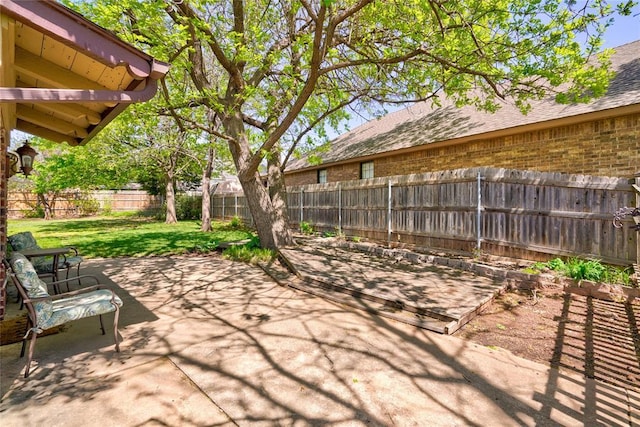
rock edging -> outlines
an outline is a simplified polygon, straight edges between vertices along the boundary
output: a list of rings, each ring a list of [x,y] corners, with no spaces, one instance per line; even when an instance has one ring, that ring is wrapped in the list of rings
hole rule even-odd
[[[609,301],[633,303],[636,298],[640,298],[640,289],[613,284],[598,283],[584,280],[578,281],[567,278],[559,278],[553,275],[544,273],[540,274],[532,274],[514,270],[509,270],[476,262],[460,257],[450,257],[412,252],[404,249],[388,248],[369,243],[353,242],[332,238],[322,238],[319,242],[324,245],[353,250],[399,260],[401,259],[414,264],[435,264],[469,272],[496,280],[506,281],[508,290],[524,290],[542,289],[546,287],[560,287],[566,292],[584,296],[588,296]]]

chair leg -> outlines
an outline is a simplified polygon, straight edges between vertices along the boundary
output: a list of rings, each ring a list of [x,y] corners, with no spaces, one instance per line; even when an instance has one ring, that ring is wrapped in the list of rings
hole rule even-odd
[[[26,363],[24,378],[28,378],[29,377],[30,369],[30,363],[31,363],[35,347],[35,343],[38,335],[35,331],[32,331],[32,337],[30,342],[28,355]]]
[[[29,331],[32,327],[33,325],[29,316],[27,316],[27,319],[25,333],[23,337],[21,350],[20,354],[20,358],[24,357],[25,352],[26,348],[26,343]]]
[[[70,270],[71,267],[69,266],[67,267],[66,268],[66,272],[65,279],[67,288],[67,292],[71,291],[70,290],[69,274]]]
[[[100,326],[102,333],[102,335],[105,335],[106,331],[105,333],[105,329],[104,327],[102,315],[99,315]]]
[[[83,285],[81,284],[80,273],[80,262],[77,267],[77,271],[76,271],[78,283],[79,286]]]
[[[120,351],[118,336],[118,328],[119,312],[119,308],[116,304],[116,309],[114,315],[114,323],[113,327],[114,329],[114,333],[115,347],[117,352],[121,352]]]
[[[22,341],[22,345],[20,354],[20,358],[24,357],[25,352],[26,348],[26,343],[27,339],[25,336]]]

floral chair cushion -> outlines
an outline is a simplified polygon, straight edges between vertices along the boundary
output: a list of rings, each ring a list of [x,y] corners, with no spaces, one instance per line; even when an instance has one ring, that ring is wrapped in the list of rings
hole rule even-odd
[[[39,277],[33,266],[25,256],[18,252],[13,252],[10,262],[13,271],[24,288],[29,298],[34,298],[49,297],[47,286]],[[36,301],[33,305],[37,318],[37,327],[41,327],[41,323],[47,323],[53,314],[53,305],[51,301]]]
[[[38,249],[42,249],[37,243],[32,233],[28,231],[25,232],[21,232],[7,237],[7,240],[12,251],[20,252],[21,250]],[[36,271],[40,274],[53,272],[53,264],[51,258],[39,257],[33,257],[31,262]]]
[[[82,262],[83,261],[83,257],[78,255],[79,256],[68,256],[67,255],[66,260],[60,260],[59,263],[59,268],[67,268],[76,266]]]
[[[12,247],[13,250],[17,251],[29,249],[40,249],[34,237],[31,232],[27,231],[12,235],[7,238],[8,242]]]
[[[122,300],[109,289],[99,289],[85,294],[81,294],[53,301],[52,310],[52,314],[47,321],[38,326],[45,329],[60,325],[70,321],[108,313],[116,310],[116,305],[120,308],[123,304]]]

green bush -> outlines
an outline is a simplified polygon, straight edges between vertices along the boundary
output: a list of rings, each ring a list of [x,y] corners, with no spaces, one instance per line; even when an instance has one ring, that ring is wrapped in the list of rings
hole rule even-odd
[[[223,257],[234,261],[240,261],[255,264],[262,262],[269,262],[275,258],[276,254],[274,251],[267,249],[260,248],[260,242],[258,236],[253,236],[249,242],[243,245],[233,245],[224,250],[222,254]]]
[[[99,202],[87,194],[83,194],[81,198],[73,200],[73,205],[77,208],[79,215],[84,216],[91,216],[97,214],[100,209],[100,205]]]
[[[42,206],[39,205],[31,209],[26,209],[21,211],[22,214],[24,218],[30,218],[28,219],[37,218],[43,218],[45,217],[44,210]]]
[[[176,198],[176,216],[178,220],[197,220],[201,219],[202,203],[202,197],[198,196],[178,195]]]
[[[231,228],[234,229],[239,229],[243,227],[243,224],[242,219],[237,216],[235,216],[231,219],[230,224]]]
[[[111,215],[113,214],[112,205],[112,201],[111,199],[107,199],[103,201],[103,205],[101,214],[107,216]]]
[[[219,244],[218,242],[214,240],[215,241],[206,242],[199,244],[194,247],[193,252],[205,254],[208,253],[213,252],[217,249]]]
[[[631,269],[607,265],[602,264],[599,260],[586,260],[575,258],[569,258],[566,262],[559,258],[556,258],[544,263],[540,262],[535,263],[525,270],[528,272],[537,273],[547,270],[553,271],[559,275],[571,278],[575,280],[587,280],[596,282],[621,284],[628,285],[631,283]]]
[[[598,282],[601,282],[605,275],[606,267],[598,261],[588,260],[587,261],[573,258],[566,263],[567,275],[576,280],[586,280]]]
[[[310,235],[314,233],[314,230],[312,224],[308,222],[304,221],[303,220],[300,224],[300,230],[303,234],[308,235]]]

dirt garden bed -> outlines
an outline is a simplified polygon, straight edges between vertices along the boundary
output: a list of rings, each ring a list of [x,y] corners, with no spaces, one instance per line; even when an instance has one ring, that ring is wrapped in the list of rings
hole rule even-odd
[[[507,292],[497,297],[487,309],[460,329],[453,335],[491,348],[508,350],[521,357],[562,369],[566,369],[616,385],[640,389],[640,336],[638,330],[638,318],[640,314],[640,300],[631,298],[627,300],[612,298],[603,299],[586,295],[579,289],[555,285],[533,290],[516,290]]]

